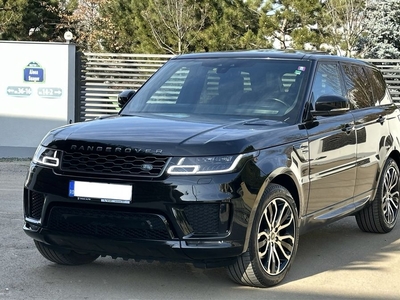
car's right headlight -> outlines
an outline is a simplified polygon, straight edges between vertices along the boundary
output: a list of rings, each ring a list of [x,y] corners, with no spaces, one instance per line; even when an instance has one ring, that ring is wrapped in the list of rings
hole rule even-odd
[[[60,151],[55,149],[49,148],[39,145],[35,152],[35,153],[32,159],[33,162],[42,165],[53,167],[58,167],[60,162],[60,156],[61,152]]]

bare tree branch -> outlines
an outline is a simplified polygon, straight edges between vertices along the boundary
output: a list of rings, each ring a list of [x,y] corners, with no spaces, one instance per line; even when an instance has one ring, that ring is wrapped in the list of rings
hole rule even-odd
[[[142,13],[145,17],[151,28],[153,36],[155,39],[158,46],[170,53],[175,54],[179,54],[188,50],[191,44],[204,26],[206,17],[207,6],[202,8],[194,1],[193,3],[186,0],[150,0],[150,6]]]

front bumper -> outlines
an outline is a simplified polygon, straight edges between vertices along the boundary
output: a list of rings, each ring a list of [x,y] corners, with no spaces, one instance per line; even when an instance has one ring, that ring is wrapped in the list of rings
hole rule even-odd
[[[208,177],[183,177],[177,176],[158,181],[132,180],[128,181],[114,178],[86,178],[56,173],[51,169],[32,164],[26,182],[24,192],[25,232],[34,239],[45,243],[53,247],[116,257],[152,260],[184,261],[207,266],[218,266],[231,263],[232,259],[243,253],[246,238],[247,222],[252,206],[244,199],[241,191],[243,184],[240,174],[231,174]],[[87,201],[68,196],[69,180],[80,180],[110,183],[128,183],[133,185],[133,201],[129,204],[102,203],[93,199]]]

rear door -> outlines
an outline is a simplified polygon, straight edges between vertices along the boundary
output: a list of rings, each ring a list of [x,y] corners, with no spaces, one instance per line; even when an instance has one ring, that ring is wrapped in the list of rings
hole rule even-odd
[[[383,77],[376,69],[361,65],[347,63],[343,63],[342,65],[346,81],[347,96],[350,100],[353,114],[355,118],[355,128],[357,139],[357,174],[354,194],[356,206],[361,204],[368,200],[373,194],[380,171],[387,155],[387,152],[392,144],[389,128],[390,119],[394,117],[393,113],[396,109],[396,106],[392,104],[386,93],[386,86]]]

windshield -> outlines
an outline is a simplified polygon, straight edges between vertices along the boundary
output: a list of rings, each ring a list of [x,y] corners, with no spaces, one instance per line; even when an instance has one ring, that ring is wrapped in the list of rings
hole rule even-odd
[[[297,60],[253,59],[208,59],[180,59],[167,62],[135,95],[125,108],[121,111],[121,115],[129,115],[141,113],[161,114],[173,116],[189,116],[194,114],[209,116],[234,116],[258,118],[266,118],[283,121],[298,115],[299,108],[303,103],[302,89],[309,66],[309,62]]]

